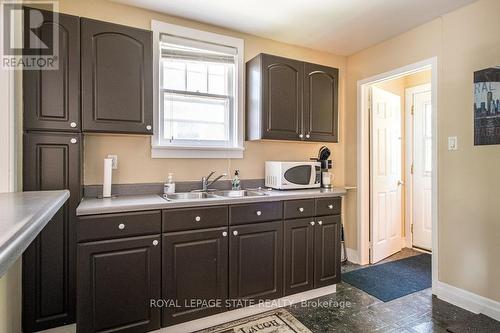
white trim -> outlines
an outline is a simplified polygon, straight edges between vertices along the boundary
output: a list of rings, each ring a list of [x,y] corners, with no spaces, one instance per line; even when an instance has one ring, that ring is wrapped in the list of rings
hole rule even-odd
[[[153,33],[153,62],[154,84],[153,99],[154,97],[154,134],[151,141],[152,147],[152,158],[243,158],[244,140],[245,71],[244,62],[244,40],[239,38],[218,34],[163,22],[155,20],[151,20],[151,29]],[[160,146],[159,127],[160,129],[159,108],[159,42],[161,33],[168,33],[172,35],[187,38],[233,47],[237,49],[237,62],[235,68],[235,73],[237,88],[234,98],[236,107],[235,118],[236,137],[234,139],[235,146],[230,148],[220,147],[188,147],[185,149],[181,146]]]
[[[192,332],[223,324],[243,318],[298,303],[323,296],[331,294],[336,292],[336,285],[332,285],[284,297],[276,300],[270,301],[270,305],[265,303],[234,310],[211,316],[179,324],[161,329],[153,332],[162,333],[179,333]]]
[[[465,290],[453,286],[442,282],[438,282],[437,287],[437,292],[436,294],[438,298],[474,313],[481,313],[494,319],[500,321],[500,302],[492,300]]]
[[[360,263],[364,265],[369,263],[369,214],[370,210],[369,201],[369,116],[367,110],[367,89],[369,85],[382,81],[399,77],[424,70],[431,69],[432,101],[433,116],[432,133],[433,137],[432,176],[432,265],[432,287],[433,293],[435,293],[438,280],[438,194],[438,154],[437,150],[438,132],[437,124],[438,102],[438,60],[436,56],[416,63],[399,68],[361,80],[357,82],[357,143],[358,148],[357,157],[357,185],[358,189],[357,198],[357,211],[358,251]]]
[[[16,160],[15,133],[15,116],[14,93],[14,70],[0,69],[0,111],[0,139],[0,192],[13,192],[15,189]]]
[[[411,225],[413,222],[413,177],[410,166],[413,161],[413,118],[411,115],[411,110],[414,94],[431,90],[432,88],[430,83],[419,85],[405,89],[405,151],[405,219],[405,245],[410,248],[413,246],[413,242],[411,230]]]
[[[360,263],[359,258],[358,251],[354,249],[348,248],[346,248],[346,252],[349,263],[350,262],[355,264],[359,264]]]

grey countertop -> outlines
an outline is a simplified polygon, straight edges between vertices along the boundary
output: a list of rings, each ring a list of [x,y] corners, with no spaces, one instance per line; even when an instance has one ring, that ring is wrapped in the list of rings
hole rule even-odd
[[[70,196],[70,192],[66,190],[56,191],[20,192],[10,193],[0,193],[0,278],[8,269],[21,255]]]
[[[195,207],[204,206],[225,205],[271,201],[328,197],[334,197],[346,195],[346,188],[334,188],[332,189],[315,189],[293,190],[280,191],[278,190],[266,191],[267,195],[261,196],[231,198],[221,197],[196,200],[177,200],[167,201],[158,195],[140,195],[120,196],[113,198],[97,199],[99,198],[84,198],[78,207],[76,212],[78,216],[111,213],[134,211],[178,208],[185,207]]]

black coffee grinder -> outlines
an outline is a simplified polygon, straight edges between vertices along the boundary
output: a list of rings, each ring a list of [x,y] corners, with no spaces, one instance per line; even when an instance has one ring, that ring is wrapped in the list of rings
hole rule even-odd
[[[330,174],[329,170],[332,169],[332,160],[327,159],[330,157],[331,153],[330,149],[328,147],[324,146],[320,148],[317,158],[311,158],[311,160],[316,161],[321,163],[321,187],[324,188],[332,188],[331,180],[327,184],[325,177],[326,177]]]

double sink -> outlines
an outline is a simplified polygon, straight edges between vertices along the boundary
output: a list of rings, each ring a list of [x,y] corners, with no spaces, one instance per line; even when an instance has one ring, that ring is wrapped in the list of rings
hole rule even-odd
[[[166,194],[162,197],[168,201],[173,200],[198,200],[202,199],[225,198],[234,198],[247,197],[264,196],[269,195],[261,190],[220,190],[222,191],[200,192],[186,192],[180,193]]]

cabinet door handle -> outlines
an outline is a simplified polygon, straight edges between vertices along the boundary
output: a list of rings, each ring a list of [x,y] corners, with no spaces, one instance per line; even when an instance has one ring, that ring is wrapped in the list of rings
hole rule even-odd
[[[328,206],[328,207],[330,210],[333,209],[333,205],[331,204],[329,205]]]
[[[197,222],[201,221],[201,217],[200,216],[196,216],[195,219],[196,223]]]
[[[118,225],[118,227],[121,231],[122,230],[125,228],[125,224],[121,223]]]
[[[238,235],[238,231],[234,230],[236,231],[233,231],[233,235],[236,236]]]
[[[227,237],[228,234],[225,230],[223,233],[222,231],[222,236],[225,237]]]
[[[72,144],[76,144],[77,143],[77,139],[75,138],[71,138],[70,141]]]
[[[76,128],[77,124],[75,122],[71,122],[70,125],[71,128]]]
[[[322,225],[323,222],[322,221],[318,221],[318,225]]]
[[[310,225],[314,226],[316,224],[314,223],[316,222],[312,221],[311,220]]]
[[[309,139],[310,138],[310,134],[306,134],[306,138]]]
[[[256,210],[256,215],[259,216],[263,215],[262,214],[262,213],[259,209],[257,212]]]
[[[157,246],[159,244],[158,240],[155,240],[152,242],[153,246]]]
[[[147,125],[146,128],[149,132],[152,128],[152,126],[151,125]]]
[[[303,138],[303,134],[299,134],[299,138],[303,139],[301,138]]]
[[[299,207],[298,210],[300,212],[304,212],[304,208],[303,207]]]

